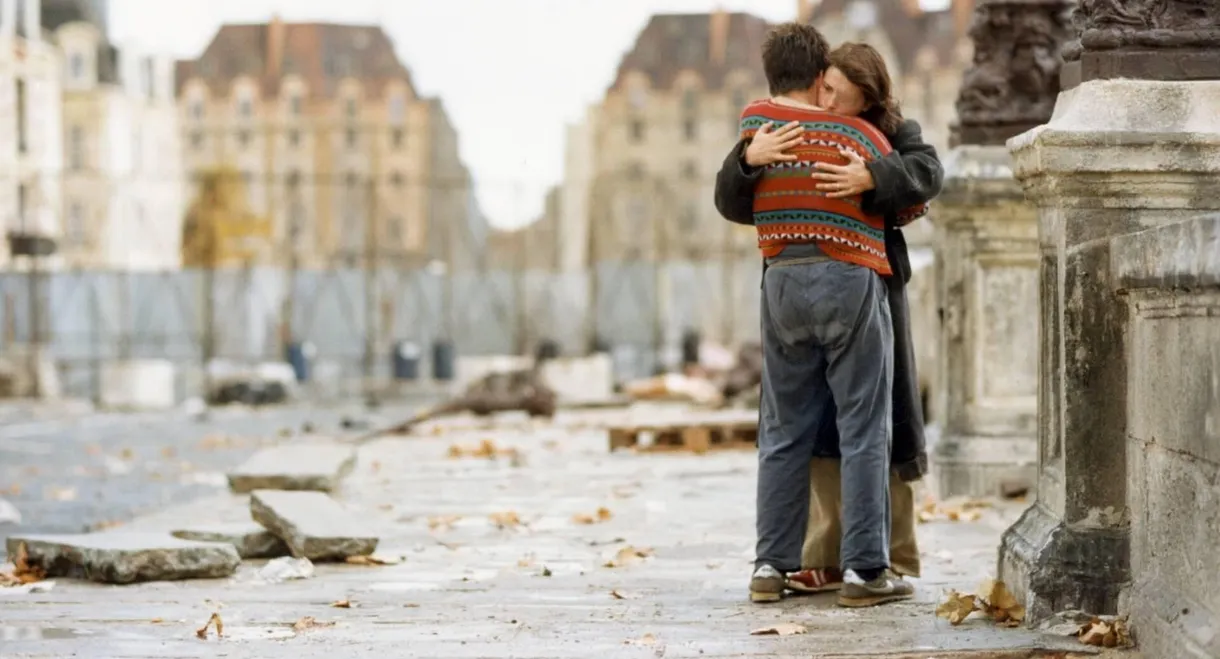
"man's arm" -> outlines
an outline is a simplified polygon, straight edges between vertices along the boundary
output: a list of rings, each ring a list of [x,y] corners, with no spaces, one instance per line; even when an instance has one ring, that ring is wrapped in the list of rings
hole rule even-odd
[[[753,204],[754,188],[762,174],[762,168],[752,168],[745,163],[745,151],[749,144],[748,140],[743,139],[738,142],[725,159],[717,175],[714,196],[716,208],[724,218],[732,222],[745,225],[754,225]]]
[[[915,120],[905,120],[891,139],[893,152],[881,159],[866,164],[874,180],[874,189],[863,193],[862,208],[866,213],[882,215],[898,214],[908,208],[929,202],[940,193],[943,184],[944,170],[934,147],[923,142],[921,126]]]

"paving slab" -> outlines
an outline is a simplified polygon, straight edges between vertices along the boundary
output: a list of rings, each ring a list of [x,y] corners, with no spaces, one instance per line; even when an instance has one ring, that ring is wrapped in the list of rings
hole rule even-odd
[[[352,512],[326,494],[319,492],[271,490],[255,490],[250,497],[250,512],[254,520],[285,542],[294,558],[307,558],[313,561],[339,561],[349,557],[370,555],[376,550],[379,540],[366,524],[361,523]]]
[[[15,556],[19,546],[24,543],[28,564],[44,569],[50,577],[80,578],[104,583],[125,584],[140,582],[226,577],[232,575],[240,562],[239,554],[231,544],[182,540],[166,534],[150,533],[109,532],[105,533],[70,535],[15,535],[7,539],[7,552]]]
[[[288,546],[279,538],[258,523],[252,520],[244,523],[217,523],[196,525],[173,530],[170,534],[178,538],[206,542],[219,542],[233,545],[242,559],[275,558],[289,555]]]
[[[229,488],[236,493],[247,493],[260,489],[274,490],[335,491],[344,477],[351,471],[355,463],[356,453],[353,447],[336,444],[317,442],[301,443],[291,442],[287,444],[262,450],[249,458],[245,463],[228,473]]]

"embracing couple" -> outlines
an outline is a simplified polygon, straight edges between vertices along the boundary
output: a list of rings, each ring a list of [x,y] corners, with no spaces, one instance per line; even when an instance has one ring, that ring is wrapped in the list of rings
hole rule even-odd
[[[914,590],[902,577],[919,577],[920,563],[915,536],[913,483],[925,475],[927,463],[905,288],[912,270],[900,227],[921,216],[942,185],[943,170],[933,147],[923,143],[919,124],[901,117],[884,61],[870,45],[849,43],[832,50],[814,27],[792,22],[775,27],[765,39],[762,58],[772,98],[751,103],[742,113],[741,140],[726,159],[716,183],[716,206],[728,220],[755,226],[764,262],[761,313],[764,360],[760,411],[756,562],[749,588],[753,602],[778,601],[785,592],[838,591],[840,606],[868,606],[912,598]]]

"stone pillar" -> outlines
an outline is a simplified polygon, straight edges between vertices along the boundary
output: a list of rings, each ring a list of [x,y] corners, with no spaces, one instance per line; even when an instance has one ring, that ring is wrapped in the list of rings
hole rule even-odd
[[[1136,623],[1158,631],[1192,626],[1207,638],[1190,653],[1186,634],[1144,657],[1215,656],[1220,601],[1211,587],[1214,546],[1198,550],[1186,540],[1203,532],[1217,536],[1214,504],[1202,530],[1178,524],[1182,537],[1173,537],[1161,516],[1193,516],[1192,505],[1151,513],[1139,503],[1149,492],[1169,488],[1169,479],[1136,457],[1150,444],[1172,443],[1198,429],[1198,441],[1210,436],[1213,465],[1217,437],[1183,400],[1175,403],[1173,432],[1134,434],[1147,421],[1137,417],[1146,391],[1138,386],[1152,362],[1167,361],[1191,364],[1193,344],[1168,339],[1157,347],[1159,360],[1132,351],[1152,349],[1153,342],[1132,342],[1138,311],[1121,278],[1133,244],[1130,236],[1200,217],[1220,205],[1220,0],[1083,0],[1072,17],[1080,39],[1064,49],[1063,87],[1050,122],[1010,140],[1015,175],[1039,210],[1040,306],[1037,502],[1005,533],[999,555],[999,574],[1025,602],[1033,622],[1056,611],[1076,608],[1098,613],[1133,612]],[[1215,391],[1217,379],[1192,376],[1179,389]],[[1190,256],[1185,252],[1159,248],[1143,256],[1155,262]],[[1167,581],[1162,564],[1191,566]],[[1198,479],[1193,489],[1215,493],[1214,479]],[[1133,546],[1162,547],[1139,558]],[[1209,312],[1189,311],[1207,321],[1215,306]],[[1196,364],[1177,372],[1202,373]],[[1188,579],[1198,585],[1179,588]]]
[[[1049,120],[1059,87],[1060,49],[1069,36],[1068,15],[1071,0],[986,0],[977,6],[970,32],[975,48],[973,65],[965,74],[957,105],[959,120],[952,133],[954,146],[945,159],[946,183],[932,217],[937,229],[937,279],[942,311],[937,366],[942,393],[943,431],[933,450],[933,471],[940,496],[1001,494],[1033,489],[1036,471],[1036,444],[1038,252],[1036,213],[1013,178],[1005,140]]]

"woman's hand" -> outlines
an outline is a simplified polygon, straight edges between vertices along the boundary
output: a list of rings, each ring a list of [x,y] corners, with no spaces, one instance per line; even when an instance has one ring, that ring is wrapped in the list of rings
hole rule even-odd
[[[802,122],[792,121],[772,133],[771,129],[773,124],[769,122],[760,127],[752,139],[744,154],[745,163],[751,167],[757,168],[780,162],[789,162],[797,160],[797,156],[785,152],[803,143],[804,133]]]
[[[841,198],[860,194],[875,188],[875,182],[871,173],[860,156],[854,152],[841,150],[840,154],[849,160],[848,164],[842,166],[819,162],[815,164],[815,168],[820,170],[812,174],[812,178],[823,181],[816,186],[818,190],[826,192],[827,198]]]

